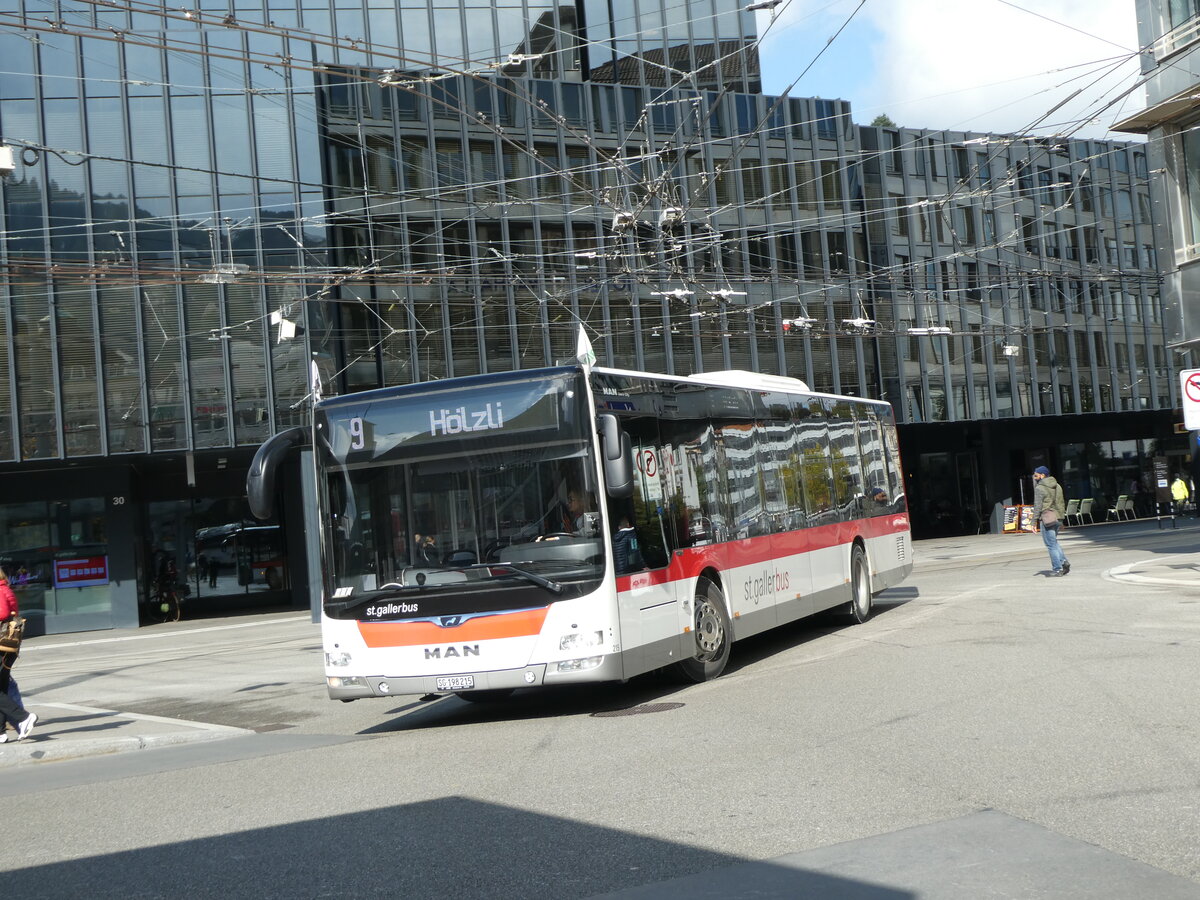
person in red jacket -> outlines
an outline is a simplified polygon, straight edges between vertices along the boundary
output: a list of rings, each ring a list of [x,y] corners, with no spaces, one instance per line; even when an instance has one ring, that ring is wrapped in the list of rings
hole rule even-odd
[[[8,741],[7,724],[11,723],[17,731],[16,739],[21,740],[29,734],[37,720],[38,716],[25,710],[21,704],[15,680],[11,675],[11,668],[16,658],[15,652],[0,656],[0,724],[0,744]],[[19,612],[17,599],[2,568],[0,568],[0,622],[5,622],[16,617]]]

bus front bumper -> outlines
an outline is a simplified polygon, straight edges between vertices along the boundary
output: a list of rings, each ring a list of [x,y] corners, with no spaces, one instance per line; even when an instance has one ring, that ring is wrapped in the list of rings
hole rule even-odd
[[[390,676],[365,676],[327,675],[327,685],[330,699],[346,700],[403,695],[515,689],[547,685],[619,680],[623,678],[620,654],[585,659],[529,665],[520,669],[457,673],[452,675]]]

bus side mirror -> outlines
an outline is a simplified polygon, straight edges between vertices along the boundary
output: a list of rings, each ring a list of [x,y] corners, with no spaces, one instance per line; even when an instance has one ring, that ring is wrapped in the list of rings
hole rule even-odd
[[[631,440],[621,427],[615,415],[602,413],[598,418],[598,428],[601,439],[601,450],[608,495],[615,499],[624,499],[633,495],[633,458]]]
[[[270,438],[260,446],[253,459],[247,475],[247,498],[252,514],[261,521],[273,516],[277,469],[294,448],[305,446],[308,442],[308,429],[300,426],[284,430]]]

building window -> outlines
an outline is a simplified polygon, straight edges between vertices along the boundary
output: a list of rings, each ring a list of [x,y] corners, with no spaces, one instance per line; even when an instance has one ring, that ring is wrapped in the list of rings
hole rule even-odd
[[[976,167],[978,171],[978,178],[980,185],[986,187],[991,185],[992,178],[991,173],[991,157],[986,153],[978,153],[977,158]]]
[[[887,154],[887,169],[889,174],[902,174],[903,170],[903,156],[901,148],[901,140],[898,132],[887,131],[885,135],[888,147]]]
[[[739,94],[734,96],[734,102],[736,125],[736,133],[742,135],[754,134],[757,130],[758,125],[757,100],[756,96]]]
[[[891,198],[895,211],[895,216],[893,229],[895,233],[902,237],[907,237],[909,233],[907,204],[903,195],[892,193]]]
[[[835,105],[834,101],[815,99],[817,136],[826,139],[836,139],[837,133],[837,121]]]
[[[1171,29],[1180,26],[1200,14],[1200,4],[1195,0],[1170,0],[1167,5]]]
[[[808,124],[804,100],[788,98],[788,115],[791,126],[791,132],[794,137],[801,140],[807,139],[807,130]]]
[[[32,619],[91,614],[111,615],[111,599],[109,583],[109,562],[104,499],[96,497],[60,501],[0,504],[0,545],[5,549],[0,562],[17,596],[21,614]]]
[[[840,175],[841,163],[836,160],[822,160],[821,165],[821,176],[823,196],[826,207],[835,206],[840,206],[843,198],[842,184]]]

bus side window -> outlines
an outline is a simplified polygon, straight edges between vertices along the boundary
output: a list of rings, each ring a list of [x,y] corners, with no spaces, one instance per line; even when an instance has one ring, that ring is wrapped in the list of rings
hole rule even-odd
[[[866,506],[865,515],[870,516],[883,514],[889,511],[889,505],[893,497],[884,462],[882,437],[878,420],[873,414],[869,418],[861,419],[858,423],[858,439],[863,468],[863,482],[865,486]]]
[[[808,416],[801,418],[796,425],[797,440],[801,454],[801,475],[809,526],[827,524],[835,520],[834,499],[832,486],[829,444],[826,426],[828,421],[820,401],[815,399],[808,402]]]
[[[861,516],[861,500],[866,488],[862,481],[855,427],[854,408],[849,404],[840,401],[835,403],[830,411],[829,438],[836,505],[842,518],[847,521]]]
[[[889,498],[892,502],[892,510],[896,512],[902,512],[908,509],[904,492],[903,477],[899,452],[897,430],[890,418],[882,423],[882,428],[890,488]]]
[[[664,440],[673,448],[676,465],[675,490],[679,499],[676,514],[677,539],[680,546],[700,546],[730,540],[728,488],[725,469],[722,463],[716,431],[706,419],[696,418],[663,420]]]

